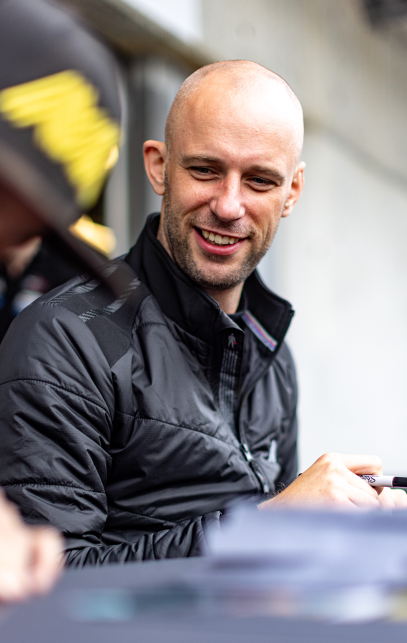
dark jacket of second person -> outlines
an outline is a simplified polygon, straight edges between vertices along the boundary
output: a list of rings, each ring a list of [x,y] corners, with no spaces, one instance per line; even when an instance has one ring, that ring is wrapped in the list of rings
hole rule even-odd
[[[54,249],[52,240],[44,237],[37,252],[23,272],[16,277],[11,277],[4,265],[0,264],[0,343],[13,320],[22,310],[44,294],[61,285],[76,276],[80,271],[76,265],[67,261]]]
[[[75,566],[198,555],[205,549],[205,526],[218,521],[233,497],[264,495],[292,482],[296,474],[296,407],[297,391],[293,361],[283,340],[293,313],[290,305],[263,286],[256,271],[246,280],[242,299],[248,306],[236,322],[219,308],[218,304],[176,266],[157,239],[158,215],[150,217],[137,243],[125,259],[138,276],[117,301],[98,281],[79,277],[33,303],[18,316],[0,348],[0,414],[1,420],[0,483],[29,523],[50,523],[64,532],[67,540],[67,563]],[[108,269],[113,272],[121,259],[111,263]]]

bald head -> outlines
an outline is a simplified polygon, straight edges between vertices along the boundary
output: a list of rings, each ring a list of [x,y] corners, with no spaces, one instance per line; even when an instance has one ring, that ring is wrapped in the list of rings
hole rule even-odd
[[[212,104],[214,111],[218,103],[226,100],[231,101],[236,105],[241,106],[243,112],[249,103],[261,105],[265,114],[265,118],[273,119],[279,121],[281,127],[289,131],[292,135],[293,152],[297,161],[301,153],[303,142],[303,115],[301,105],[297,97],[289,85],[277,74],[257,63],[243,60],[223,61],[208,65],[199,69],[186,79],[177,94],[171,107],[167,120],[165,132],[165,141],[169,154],[178,129],[186,123],[188,111],[195,108],[199,105],[206,111]]]
[[[187,276],[206,290],[228,314],[235,313],[245,279],[251,274],[271,244],[281,219],[290,214],[302,192],[304,163],[298,162],[303,140],[303,124],[302,109],[296,96],[282,78],[258,64],[247,61],[226,61],[207,66],[197,71],[184,82],[171,107],[166,126],[166,141],[146,141],[143,146],[146,171],[155,192],[163,197],[158,238],[173,260]]]

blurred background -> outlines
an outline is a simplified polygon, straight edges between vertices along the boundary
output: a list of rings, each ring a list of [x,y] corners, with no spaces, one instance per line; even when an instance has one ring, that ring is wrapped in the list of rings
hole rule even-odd
[[[407,475],[407,4],[406,0],[197,0],[59,0],[82,16],[115,51],[120,66],[126,128],[121,158],[106,192],[94,215],[94,220],[112,227],[117,237],[116,255],[124,253],[135,240],[147,215],[161,206],[144,175],[141,146],[147,138],[163,140],[166,115],[180,84],[194,69],[215,60],[243,58],[259,62],[285,77],[300,99],[305,111],[305,145],[302,159],[307,163],[305,192],[290,218],[282,222],[273,246],[259,268],[266,283],[280,295],[290,300],[297,312],[287,338],[297,364],[300,389],[300,471],[326,451],[374,453],[382,457],[386,474]]]

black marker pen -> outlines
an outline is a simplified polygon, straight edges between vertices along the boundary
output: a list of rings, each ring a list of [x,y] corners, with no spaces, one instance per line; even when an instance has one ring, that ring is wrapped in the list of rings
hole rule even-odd
[[[370,486],[375,487],[383,487],[394,488],[407,489],[407,477],[388,476],[382,475],[372,475],[359,475],[362,479],[369,483]]]

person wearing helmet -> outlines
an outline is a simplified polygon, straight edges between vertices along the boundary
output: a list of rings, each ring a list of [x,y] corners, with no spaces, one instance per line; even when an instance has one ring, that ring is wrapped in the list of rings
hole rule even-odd
[[[0,0],[0,253],[44,233],[55,251],[81,269],[100,274],[104,264],[100,257],[67,231],[69,226],[96,203],[117,157],[120,134],[120,102],[114,61],[105,47],[65,11],[47,0]],[[57,577],[62,540],[58,532],[50,527],[30,526],[23,523],[17,509],[7,500],[4,492],[0,491],[0,600],[17,600],[48,589]],[[113,291],[120,291],[120,279],[107,283]]]

